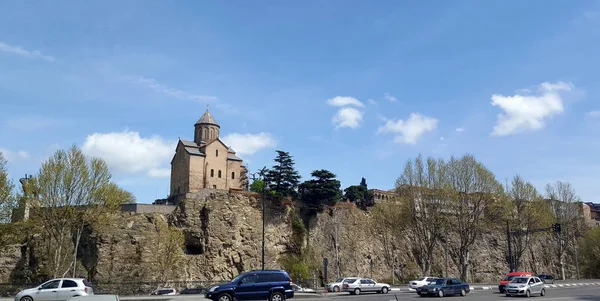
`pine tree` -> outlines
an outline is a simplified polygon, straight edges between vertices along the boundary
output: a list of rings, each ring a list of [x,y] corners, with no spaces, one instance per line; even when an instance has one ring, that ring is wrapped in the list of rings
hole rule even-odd
[[[333,205],[340,200],[341,196],[340,189],[340,181],[336,179],[336,175],[329,171],[325,170],[316,170],[311,173],[311,175],[314,179],[309,180],[302,183],[299,188],[302,203],[308,211],[312,213],[317,212],[321,212],[324,206],[329,206]]]
[[[296,190],[297,190],[301,177],[298,172],[294,167],[295,163],[292,156],[290,156],[288,152],[277,150],[277,156],[274,160],[277,164],[267,171],[265,179],[268,188],[277,195],[286,197],[288,196],[295,197],[297,194]]]

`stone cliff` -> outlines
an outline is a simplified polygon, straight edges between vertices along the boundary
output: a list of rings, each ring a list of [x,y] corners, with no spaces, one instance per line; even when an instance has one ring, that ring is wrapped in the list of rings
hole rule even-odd
[[[80,266],[78,271],[99,285],[104,283],[104,291],[118,292],[124,294],[146,292],[154,286],[170,284],[174,286],[206,285],[198,281],[212,282],[231,279],[241,272],[260,268],[262,224],[261,202],[254,194],[228,193],[223,191],[207,190],[187,196],[170,214],[149,213],[141,214],[123,212],[112,216],[103,227],[86,230],[79,251]],[[304,242],[304,247],[311,250],[307,256],[312,265],[311,277],[322,278],[322,257],[329,258],[328,276],[330,281],[337,276],[371,276],[377,280],[397,283],[419,275],[418,267],[413,258],[410,243],[404,236],[395,237],[381,233],[373,224],[371,214],[348,203],[342,203],[333,209],[327,209],[310,221],[308,235]],[[280,259],[295,247],[292,226],[293,206],[268,200],[266,208],[265,268],[281,268]],[[471,257],[472,267],[469,272],[469,282],[495,282],[506,273],[505,251],[506,241],[502,233],[488,233],[478,241]],[[534,241],[523,259],[523,270],[558,274],[555,257],[547,237],[542,236]],[[28,242],[29,248],[15,246],[3,252],[0,258],[0,283],[23,281],[15,275],[22,275],[24,266],[18,262],[32,261],[35,240]],[[444,247],[440,245],[434,260],[433,275],[443,275],[446,265]],[[458,276],[457,264],[448,255],[448,268],[450,276]],[[138,283],[136,288],[125,291],[119,283]],[[573,276],[572,262],[567,262],[568,276]],[[150,283],[144,289],[139,286],[141,282]]]

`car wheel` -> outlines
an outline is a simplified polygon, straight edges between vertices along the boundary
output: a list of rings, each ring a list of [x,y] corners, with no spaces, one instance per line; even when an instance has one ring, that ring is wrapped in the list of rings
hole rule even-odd
[[[528,299],[531,295],[530,290],[527,290],[526,292],[526,296]]]
[[[540,293],[540,296],[545,296],[546,294],[545,289],[542,289]]]
[[[274,292],[273,294],[272,292],[270,299],[269,297],[269,301],[284,301],[284,297],[282,293],[280,292]]]
[[[33,301],[33,298],[29,296],[25,296],[21,298],[20,301]]]
[[[389,290],[387,287],[383,287],[382,289],[382,293],[385,294],[387,294]]]
[[[333,289],[334,292],[339,292],[340,290],[338,286],[334,286]]]
[[[444,297],[444,293],[441,289],[438,293],[439,298],[440,297]]]
[[[230,294],[224,293],[220,295],[219,294],[218,300],[221,301],[232,301],[232,298]]]
[[[463,288],[460,293],[461,296],[466,296],[466,292]]]
[[[355,296],[356,295],[359,295],[361,292],[362,291],[358,288],[357,287],[354,291]]]

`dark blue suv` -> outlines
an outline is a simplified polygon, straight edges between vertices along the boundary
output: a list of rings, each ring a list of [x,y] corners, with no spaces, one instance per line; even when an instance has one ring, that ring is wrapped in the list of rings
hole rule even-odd
[[[285,299],[294,297],[294,291],[292,287],[292,280],[285,270],[259,270],[257,271],[252,271],[241,274],[228,283],[221,284],[214,286],[208,288],[205,294],[206,298],[216,301],[227,301],[240,300],[257,300],[284,301]]]

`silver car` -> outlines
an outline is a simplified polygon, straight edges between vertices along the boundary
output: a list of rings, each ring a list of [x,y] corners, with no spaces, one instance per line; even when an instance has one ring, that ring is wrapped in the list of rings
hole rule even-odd
[[[86,280],[82,278],[56,278],[58,279],[53,279],[46,282],[37,287],[23,290],[18,293],[13,300],[17,301],[65,301],[75,296],[84,296],[93,295],[93,290],[90,283]]]
[[[374,292],[387,294],[390,289],[390,285],[385,283],[379,283],[371,279],[367,278],[355,278],[355,281],[349,281],[343,284],[342,289],[344,292],[348,292],[353,295],[358,295],[364,292]]]
[[[533,294],[538,294],[541,296],[545,296],[546,292],[544,282],[538,277],[522,276],[512,279],[505,289],[506,296],[513,296],[513,295],[530,297]]]

